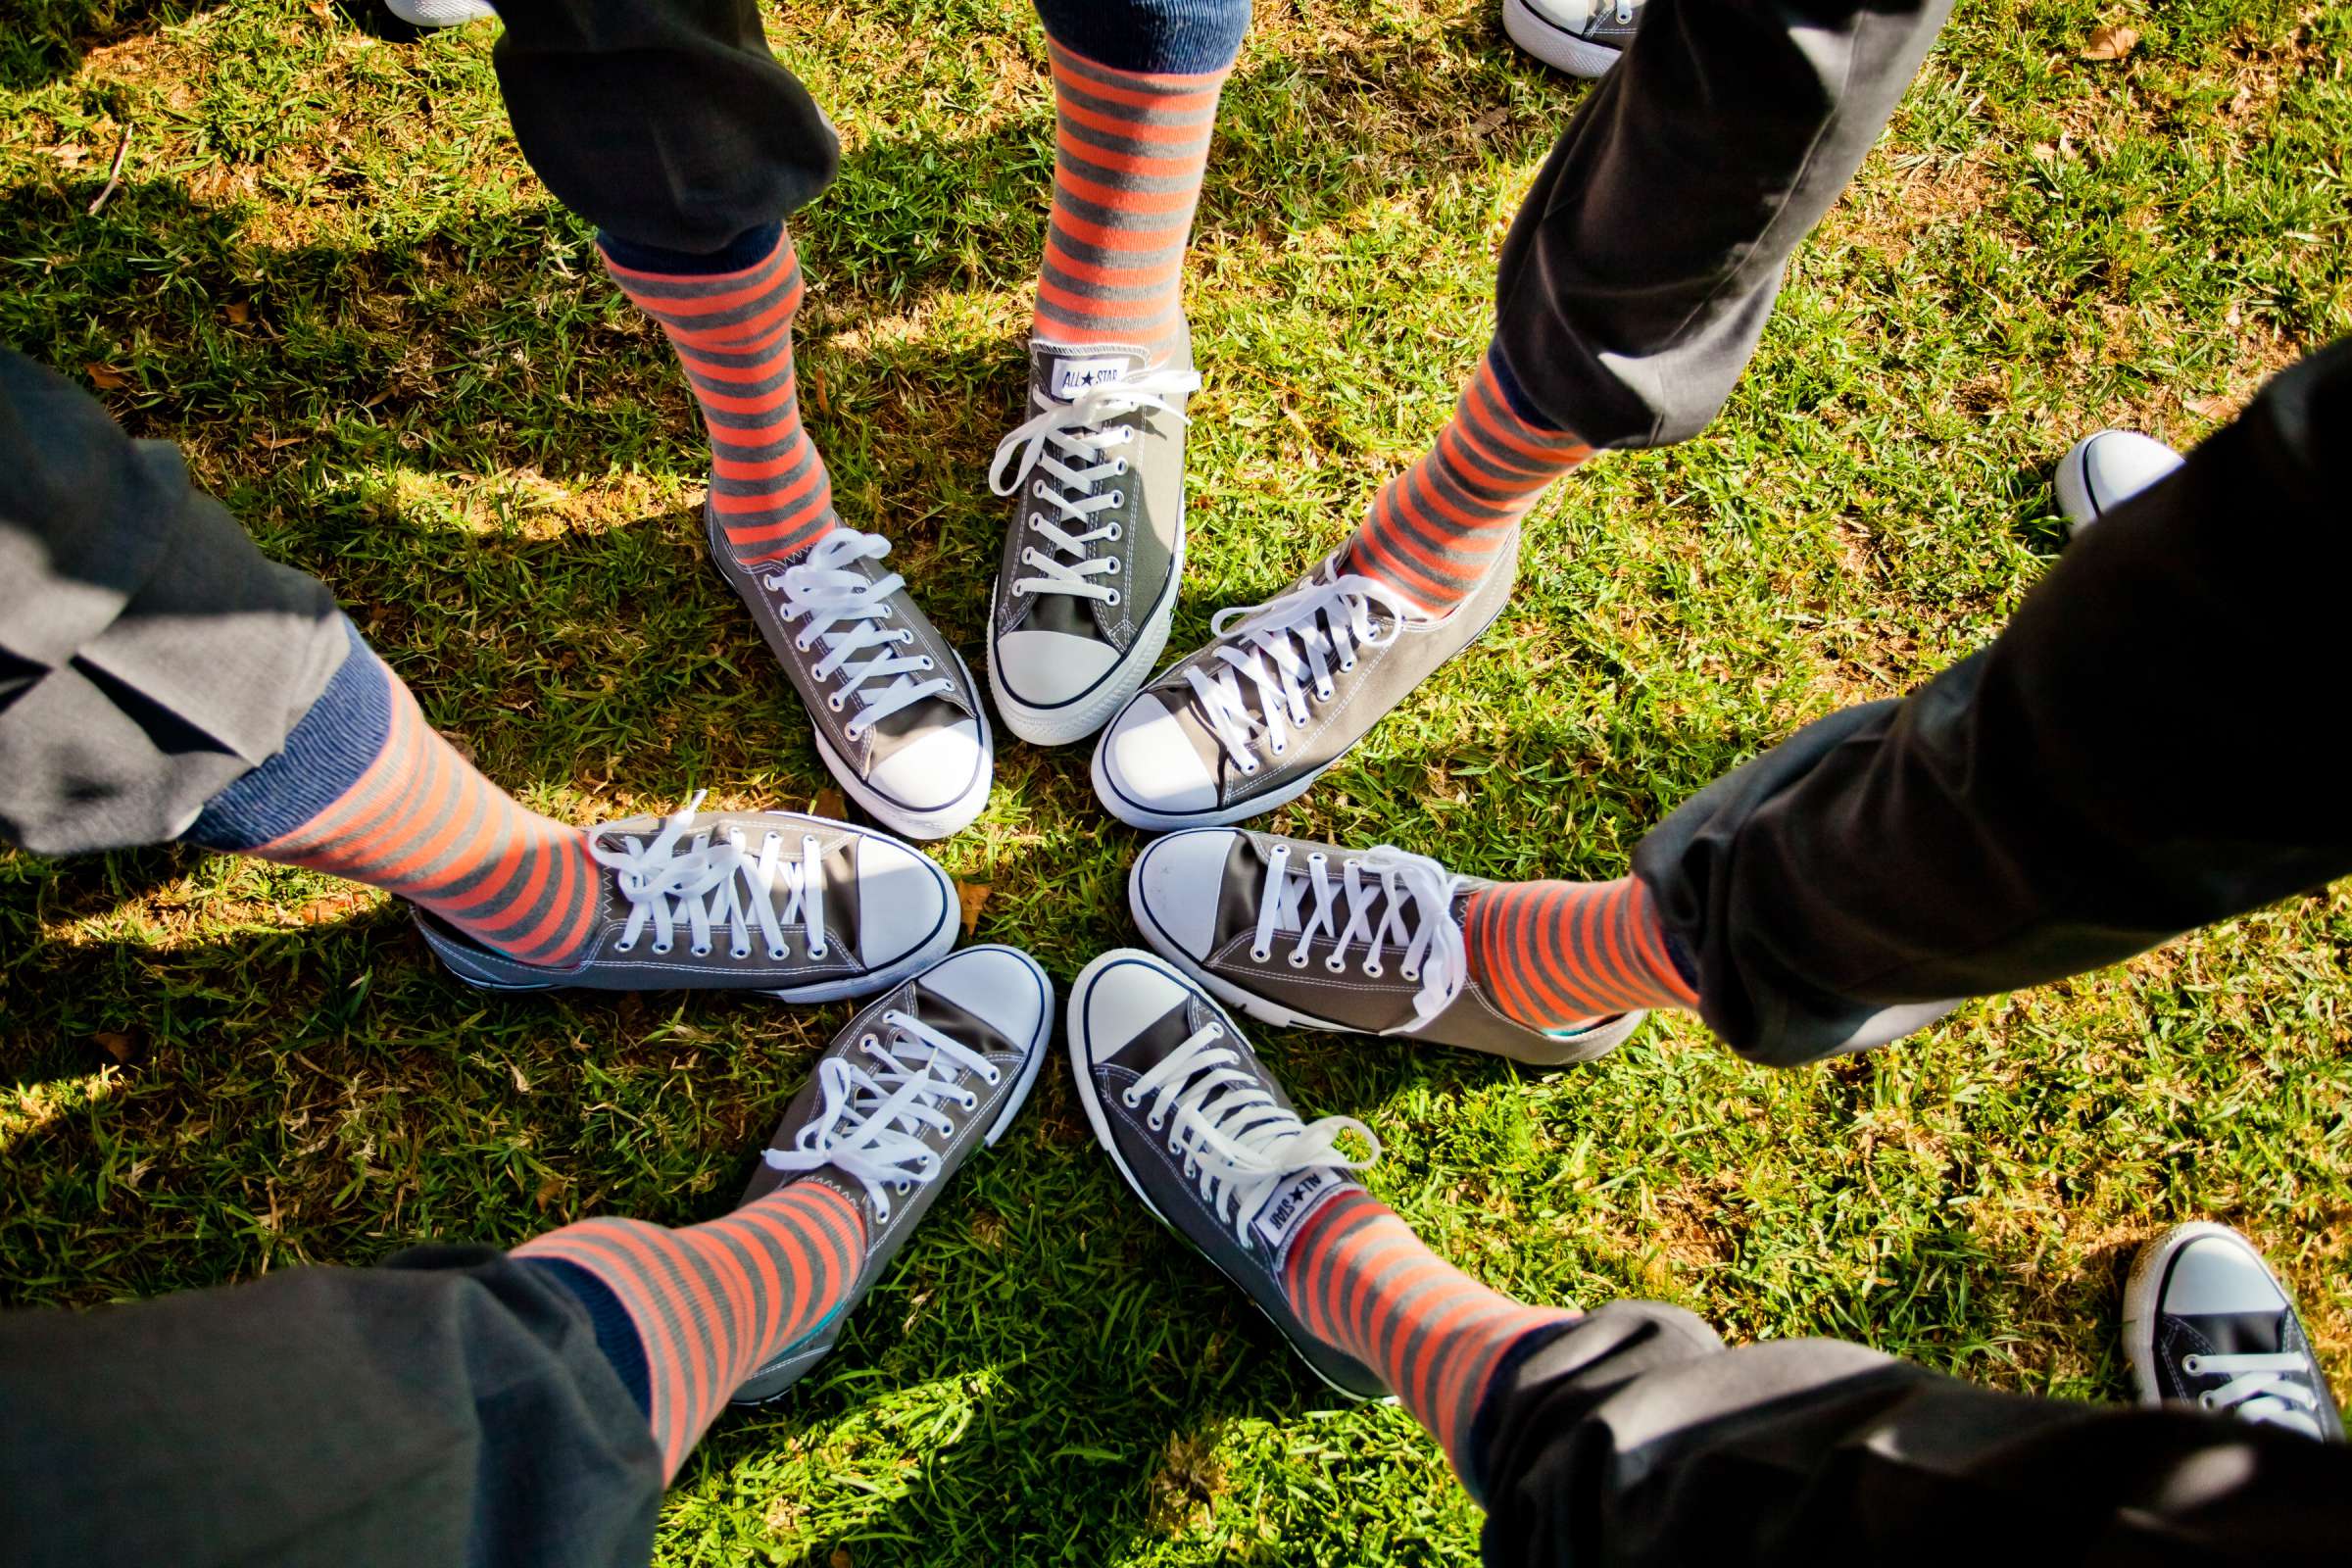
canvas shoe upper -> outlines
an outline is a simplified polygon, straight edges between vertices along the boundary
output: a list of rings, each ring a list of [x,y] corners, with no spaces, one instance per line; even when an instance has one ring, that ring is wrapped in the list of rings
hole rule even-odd
[[[1380,582],[1346,569],[1336,552],[1274,601],[1223,611],[1213,621],[1214,641],[1158,675],[1126,705],[1098,744],[1092,771],[1104,808],[1130,825],[1156,830],[1228,824],[1263,813],[1300,795],[1431,672],[1477,637],[1506,608],[1516,573],[1518,531],[1514,526],[1471,595],[1445,616],[1431,616]]]
[[[770,1401],[802,1379],[836,1344],[850,1312],[879,1281],[961,1163],[978,1148],[996,1143],[1025,1103],[1045,1055],[1054,1011],[1052,983],[1032,957],[1007,946],[963,949],[870,1004],[849,1022],[820,1056],[815,1073],[788,1106],[740,1201],[748,1205],[789,1182],[813,1181],[832,1187],[859,1210],[866,1236],[863,1261],[839,1309],[810,1336],[784,1348],[760,1366],[732,1396],[738,1404]]]
[[[596,933],[584,957],[563,967],[527,964],[507,956],[420,907],[412,910],[431,950],[461,978],[489,990],[531,991],[567,987],[608,990],[688,988],[760,991],[798,1002],[867,996],[926,967],[954,945],[960,903],[946,872],[918,851],[877,832],[798,813],[747,811],[697,812],[701,795],[676,814],[619,820],[593,829],[590,855],[605,868]]]
[[[1200,829],[1164,836],[1149,845],[1130,873],[1130,908],[1149,944],[1224,1002],[1269,1024],[1414,1038],[1550,1067],[1594,1058],[1611,1051],[1637,1029],[1645,1014],[1631,1011],[1559,1033],[1532,1029],[1504,1015],[1470,969],[1463,933],[1463,908],[1470,895],[1490,882],[1450,873],[1437,861],[1388,847],[1355,851],[1250,830]]]
[[[1644,0],[1504,0],[1503,19],[1506,32],[1518,46],[1553,68],[1585,77],[1599,77],[1614,66],[1638,30]]]
[[[1095,733],[1143,683],[1165,642],[1184,552],[1184,404],[1200,383],[1185,346],[1154,361],[1139,350],[1101,346],[1075,348],[1037,341],[1030,346],[1029,417],[1002,439],[991,473],[992,489],[1013,501],[991,611],[990,680],[1001,713],[1013,732],[1038,745],[1065,744]]]
[[[1337,1391],[1356,1399],[1382,1398],[1390,1392],[1369,1367],[1317,1340],[1293,1308],[1282,1286],[1288,1251],[1316,1208],[1357,1185],[1349,1174],[1377,1158],[1378,1143],[1361,1123],[1342,1116],[1304,1123],[1237,1026],[1210,997],[1170,965],[1143,952],[1118,949],[1092,961],[1075,982],[1068,1004],[1067,1038],[1081,1103],[1099,1140],[1144,1203],[1250,1296],[1316,1374]],[[1351,1132],[1369,1152],[1350,1155],[1336,1140]]]
[[[2071,532],[2078,532],[2180,467],[2183,461],[2178,453],[2149,437],[2130,430],[2110,429],[2084,436],[2066,454],[2057,470],[2054,489]]]
[[[820,757],[851,798],[896,831],[920,839],[944,838],[969,824],[984,807],[994,777],[988,722],[968,668],[906,592],[904,578],[880,564],[892,548],[886,538],[838,525],[791,564],[742,564],[725,544],[714,514],[706,513],[712,559],[744,601],[810,715]]]
[[[2190,1403],[2213,1414],[2285,1429],[2328,1442],[2345,1440],[2340,1414],[2290,1298],[2258,1251],[2241,1236],[2221,1224],[2197,1222],[2177,1227],[2145,1246],[2135,1260],[2126,1291],[2124,1342],[2138,1396],[2145,1404]]]

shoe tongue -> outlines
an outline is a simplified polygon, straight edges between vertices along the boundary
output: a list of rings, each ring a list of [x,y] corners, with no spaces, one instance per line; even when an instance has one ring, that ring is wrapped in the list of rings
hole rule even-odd
[[[2226,1314],[2186,1316],[2182,1321],[2192,1324],[2217,1354],[2262,1354],[2277,1353],[2286,1348],[2285,1330],[2286,1313],[2246,1312]]]
[[[1086,392],[1118,383],[1135,375],[1147,368],[1147,357],[1139,351],[1104,346],[1083,347],[1032,342],[1032,385],[1056,402],[1070,403]]]

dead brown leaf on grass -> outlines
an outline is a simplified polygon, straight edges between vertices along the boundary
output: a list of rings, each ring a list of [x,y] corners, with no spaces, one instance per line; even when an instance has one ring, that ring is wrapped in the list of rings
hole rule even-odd
[[[965,935],[968,939],[975,931],[979,916],[993,890],[993,884],[956,880],[956,886],[960,906],[961,923]]]
[[[2082,58],[2095,62],[2120,61],[2130,55],[2141,37],[2137,30],[2128,25],[2109,24],[2094,28],[2081,53]]]

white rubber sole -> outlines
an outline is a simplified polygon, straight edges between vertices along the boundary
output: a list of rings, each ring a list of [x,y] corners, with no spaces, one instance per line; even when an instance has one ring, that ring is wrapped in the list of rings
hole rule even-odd
[[[1140,878],[1131,873],[1127,892],[1132,916],[1149,947],[1222,1003],[1264,1024],[1409,1043],[1493,1056],[1533,1067],[1566,1067],[1590,1059],[1589,1049],[1597,1041],[1605,1054],[1628,1039],[1647,1017],[1645,1009],[1622,1014],[1613,1023],[1590,1029],[1560,1043],[1579,1052],[1577,1056],[1564,1060],[1512,1056],[1439,1041],[1424,1040],[1410,1032],[1379,1033],[1295,1011],[1256,996],[1206,970],[1168,936],[1151,913],[1141,892]]]
[[[979,745],[986,762],[972,786],[956,800],[930,811],[916,811],[890,800],[863,782],[831,746],[822,730],[812,724],[811,731],[821,760],[848,796],[871,815],[906,839],[933,841],[951,836],[973,822],[984,808],[993,787],[993,734],[985,710],[975,712]],[[951,650],[967,685],[977,688],[960,654]]]
[[[1319,779],[1346,756],[1345,752],[1289,786],[1263,796],[1253,796],[1242,804],[1205,812],[1176,814],[1156,812],[1131,803],[1111,784],[1105,744],[1098,744],[1090,767],[1090,777],[1101,804],[1112,816],[1133,827],[1154,831],[1234,826],[1271,811],[1306,793]]]
[[[1107,1117],[1099,1101],[1086,1054],[1086,1042],[1081,1024],[1084,997],[1094,978],[1105,968],[1122,961],[1149,959],[1154,956],[1132,949],[1115,949],[1093,959],[1073,982],[1067,1006],[1065,1041],[1076,1085],[1078,1099],[1093,1132],[1126,1184],[1153,1218],[1176,1235],[1198,1256],[1214,1268],[1271,1324],[1287,1345],[1291,1342],[1288,1332],[1256,1298],[1255,1295],[1225,1271],[1215,1258],[1194,1246],[1158,1209],[1119,1152],[1109,1131]],[[1333,1381],[1294,1347],[1294,1354],[1319,1381],[1353,1404],[1383,1404],[1396,1402],[1395,1394],[1370,1399]]]
[[[1540,61],[1565,73],[1587,78],[1599,78],[1615,66],[1623,52],[1615,47],[1592,43],[1553,24],[1533,10],[1524,0],[1503,0],[1502,17],[1505,32],[1517,46]]]
[[[1091,736],[1107,724],[1146,684],[1167,642],[1184,563],[1184,536],[1180,533],[1166,589],[1158,606],[1121,661],[1102,677],[1102,684],[1091,695],[1072,706],[1035,708],[1011,697],[997,677],[993,586],[991,596],[989,690],[1008,730],[1031,745],[1050,747],[1071,744]]]

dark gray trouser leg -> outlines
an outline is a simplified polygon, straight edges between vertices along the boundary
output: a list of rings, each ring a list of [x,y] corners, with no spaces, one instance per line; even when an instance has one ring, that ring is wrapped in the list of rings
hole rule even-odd
[[[1483,1544],[1489,1568],[1578,1564],[1819,1567],[1836,1563],[2247,1562],[2268,1567],[2334,1558],[2352,1528],[2352,1451],[2274,1429],[2184,1412],[2045,1400],[1985,1391],[1839,1341],[1788,1341],[1725,1350],[1706,1325],[1680,1308],[1628,1300],[1611,1304],[1499,1372],[1475,1431],[1490,1507]]]
[[[498,6],[504,32],[493,56],[516,140],[536,173],[568,209],[632,244],[694,254],[715,253],[748,231],[779,220],[819,194],[837,170],[838,142],[828,122],[796,77],[767,50],[757,0],[511,0]]]
[[[1788,258],[1848,182],[1902,95],[1950,10],[1947,0],[1650,0],[1634,44],[1579,107],[1520,211],[1502,253],[1497,285],[1497,350],[1533,409],[1596,447],[1654,447],[1690,437],[1716,414],[1746,364],[1776,298]]]
[[[131,442],[93,397],[22,357],[0,349],[0,839],[46,855],[163,842],[184,829],[212,795],[273,755],[342,662],[350,645],[330,593],[314,578],[265,559],[217,502],[192,488],[176,450],[162,442]]]
[[[2352,579],[2352,340],[2319,353],[2277,378],[2235,423],[2193,452],[2182,469],[2083,532],[1991,645],[1905,699],[1835,713],[1701,791],[1643,839],[1633,859],[1692,967],[1708,1024],[1751,1059],[1790,1064],[1906,1033],[1944,999],[2003,992],[2092,968],[2352,871],[2352,825],[2344,782],[2344,585]]]
[[[663,1486],[661,1461],[643,1413],[598,1347],[587,1313],[564,1288],[485,1248],[421,1248],[373,1270],[295,1268],[247,1285],[83,1312],[36,1311],[0,1315],[0,1512],[8,1521],[0,1557],[22,1568],[316,1564],[325,1568],[477,1564],[499,1568],[643,1568]]]

